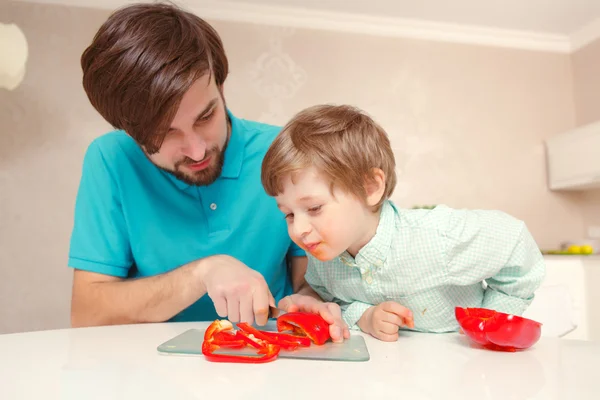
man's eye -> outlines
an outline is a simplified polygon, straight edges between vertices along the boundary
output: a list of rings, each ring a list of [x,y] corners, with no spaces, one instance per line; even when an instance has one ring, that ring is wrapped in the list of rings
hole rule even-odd
[[[197,122],[198,123],[204,122],[210,120],[214,114],[214,112],[212,112],[198,119]]]

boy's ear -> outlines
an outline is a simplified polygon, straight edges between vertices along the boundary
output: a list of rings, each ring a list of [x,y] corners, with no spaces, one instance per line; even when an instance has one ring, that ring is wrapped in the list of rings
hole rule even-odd
[[[368,206],[373,206],[377,204],[381,199],[384,194],[385,190],[385,183],[386,179],[385,174],[381,169],[377,168],[373,168],[371,177],[367,177],[365,181],[366,202]]]

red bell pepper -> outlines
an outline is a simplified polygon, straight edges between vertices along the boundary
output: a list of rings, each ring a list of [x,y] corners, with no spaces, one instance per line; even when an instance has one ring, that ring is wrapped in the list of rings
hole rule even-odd
[[[288,331],[292,331],[294,334],[307,337],[317,345],[323,345],[326,341],[330,339],[329,325],[319,314],[303,312],[292,312],[281,315],[277,319],[277,329],[279,332]]]
[[[220,331],[213,335],[213,339],[212,344],[218,345],[222,347],[237,348],[241,348],[246,346],[246,342],[240,338],[235,334],[231,333],[227,331]]]
[[[240,329],[238,333],[252,342],[257,343],[268,343],[277,345],[284,349],[289,350],[293,350],[297,348],[299,344],[295,342],[290,341],[280,338],[271,336],[265,331],[261,331],[251,326],[246,323],[238,323],[237,325]],[[255,345],[250,343],[248,344]]]
[[[233,335],[233,326],[228,320],[216,320],[205,330],[204,340],[202,344],[202,352],[208,361],[219,362],[256,363],[263,363],[272,361],[276,359],[280,351],[280,347],[266,342],[255,342],[258,346],[257,356],[214,354],[215,351],[222,347],[231,347],[231,343],[241,340],[245,342],[244,338],[239,337],[237,334]],[[227,344],[218,344],[223,342]]]
[[[263,334],[276,341],[283,342],[295,343],[302,347],[309,347],[311,343],[311,339],[306,336],[301,336],[289,334],[282,333],[278,333],[266,331],[262,331]]]
[[[236,334],[237,336],[247,344],[258,349],[264,347],[267,342],[263,341],[264,340],[257,339],[250,334],[241,330],[238,330]]]
[[[526,318],[489,309],[481,308],[469,308],[455,307],[455,316],[464,333],[473,341],[487,348],[506,351],[515,351],[525,349],[534,345],[539,339],[541,335],[541,323]]]

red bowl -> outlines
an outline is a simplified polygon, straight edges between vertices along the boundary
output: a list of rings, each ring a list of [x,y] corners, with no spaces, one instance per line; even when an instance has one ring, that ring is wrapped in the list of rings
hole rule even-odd
[[[485,308],[469,308],[455,307],[455,316],[465,335],[475,342],[487,348],[496,350],[509,351],[515,351],[529,348],[535,344],[539,339],[541,335],[541,323],[530,319]]]

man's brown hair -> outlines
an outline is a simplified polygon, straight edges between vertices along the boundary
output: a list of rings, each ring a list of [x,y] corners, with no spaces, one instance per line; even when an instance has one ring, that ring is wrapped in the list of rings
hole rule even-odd
[[[92,105],[113,127],[124,130],[150,153],[157,152],[174,117],[182,97],[194,81],[208,73],[213,77],[217,85],[222,86],[228,74],[228,61],[219,35],[209,24],[200,18],[171,4],[161,3],[129,5],[114,12],[100,28],[89,47],[82,53],[83,86]]]
[[[395,158],[387,134],[374,120],[359,109],[345,105],[318,105],[306,109],[298,113],[287,123],[271,145],[263,161],[261,179],[266,192],[271,196],[276,196],[282,192],[283,180],[291,174],[302,169],[313,166],[329,180],[332,188],[338,187],[347,193],[353,194],[364,201],[366,197],[365,184],[369,179],[373,179],[373,168],[380,168],[385,174],[385,191],[376,208],[390,197],[396,185]]]

